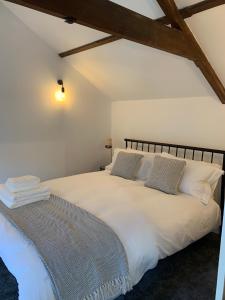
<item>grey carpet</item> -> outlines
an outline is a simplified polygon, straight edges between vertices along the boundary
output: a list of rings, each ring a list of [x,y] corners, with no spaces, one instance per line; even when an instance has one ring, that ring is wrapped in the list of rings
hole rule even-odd
[[[220,240],[218,235],[214,234],[209,234],[209,235],[176,254],[159,262],[158,266],[153,270],[148,271],[138,285],[129,293],[125,296],[121,296],[116,300],[214,300],[215,296],[216,283],[218,263]],[[18,298],[17,284],[15,278],[9,273],[1,260],[0,261],[0,300],[17,300]]]
[[[3,263],[1,259],[0,260],[0,300],[17,300],[18,298],[18,291],[16,279],[9,273],[7,269]]]

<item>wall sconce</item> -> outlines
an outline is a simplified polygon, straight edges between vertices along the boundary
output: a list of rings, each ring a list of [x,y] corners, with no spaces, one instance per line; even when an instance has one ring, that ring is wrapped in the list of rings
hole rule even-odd
[[[59,80],[57,82],[60,87],[61,87],[57,92],[56,90],[55,97],[58,102],[63,102],[65,99],[65,90],[63,82],[63,80]]]

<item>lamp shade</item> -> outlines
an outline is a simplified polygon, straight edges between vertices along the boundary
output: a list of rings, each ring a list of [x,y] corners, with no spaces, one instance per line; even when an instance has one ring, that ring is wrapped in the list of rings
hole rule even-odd
[[[105,148],[110,149],[112,148],[112,140],[113,139],[109,138],[106,140],[105,147]]]

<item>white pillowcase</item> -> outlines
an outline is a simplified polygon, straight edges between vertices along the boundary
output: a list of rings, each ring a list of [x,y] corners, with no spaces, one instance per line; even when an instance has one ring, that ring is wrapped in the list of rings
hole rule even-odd
[[[205,162],[179,158],[167,153],[163,152],[161,156],[171,158],[185,160],[186,164],[183,177],[180,184],[180,191],[184,193],[189,194],[200,199],[203,204],[207,205],[209,200],[212,198],[217,185],[220,178],[224,173],[224,172],[219,165]]]
[[[192,185],[191,191],[191,195],[199,199],[205,205],[207,205],[212,197],[212,191],[211,187],[209,183],[205,181],[201,181],[199,182],[193,182]]]
[[[148,178],[152,168],[155,155],[156,154],[151,153],[151,157],[150,155],[147,157],[144,156],[141,160],[141,164],[137,173],[136,178],[138,180],[144,181],[145,182]]]
[[[133,149],[129,148],[125,149],[117,148],[115,148],[112,160],[112,163],[107,166],[106,167],[106,171],[107,169],[110,173],[115,163],[118,153],[121,151],[128,153],[134,153],[141,154],[144,156],[141,160],[141,164],[137,173],[136,178],[137,180],[146,181],[151,170],[152,164],[153,166],[153,161],[156,154],[154,153],[147,152]]]

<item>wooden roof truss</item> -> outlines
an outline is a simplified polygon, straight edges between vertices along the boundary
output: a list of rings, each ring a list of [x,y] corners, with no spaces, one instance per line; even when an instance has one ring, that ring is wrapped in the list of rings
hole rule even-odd
[[[198,3],[179,10],[173,0],[156,0],[166,15],[156,20],[151,19],[110,1],[106,0],[47,0],[6,0],[29,8],[61,18],[70,24],[77,23],[109,34],[109,36],[93,42],[64,52],[59,54],[60,57],[66,57],[93,48],[117,41],[121,39],[125,39],[148,46],[190,59],[192,60],[201,71],[223,104],[225,104],[225,88],[190,30],[184,20],[195,14],[223,4],[225,4],[225,0],[205,0]]]

